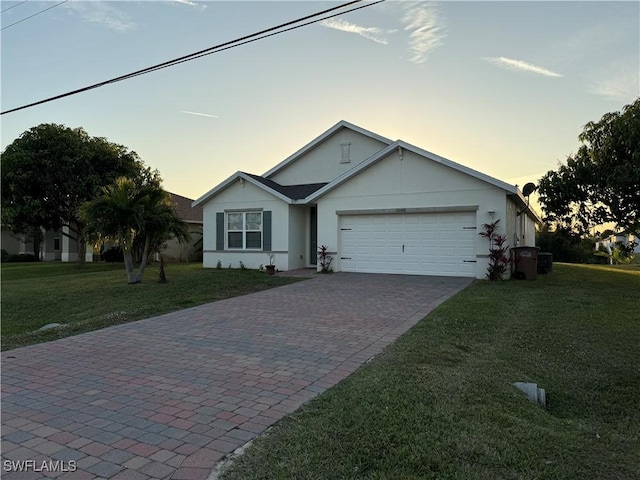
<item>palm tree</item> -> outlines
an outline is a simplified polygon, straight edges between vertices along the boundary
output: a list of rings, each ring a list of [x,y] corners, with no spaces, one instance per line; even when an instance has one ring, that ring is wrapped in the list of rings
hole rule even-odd
[[[81,206],[81,217],[86,223],[85,234],[88,239],[95,242],[109,240],[116,242],[122,248],[128,284],[141,283],[149,254],[153,251],[158,251],[165,241],[175,236],[179,242],[189,241],[190,237],[186,224],[178,218],[172,205],[168,193],[162,189],[157,181],[136,182],[128,177],[117,178],[115,184],[105,187],[102,195]],[[141,259],[138,271],[134,273],[134,264],[132,252],[135,242],[141,242],[143,246]]]

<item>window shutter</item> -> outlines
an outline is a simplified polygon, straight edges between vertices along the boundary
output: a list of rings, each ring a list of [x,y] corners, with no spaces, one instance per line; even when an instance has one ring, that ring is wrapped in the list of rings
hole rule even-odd
[[[272,211],[263,211],[263,251],[272,251]]]
[[[224,212],[217,212],[216,215],[216,250],[224,250]]]

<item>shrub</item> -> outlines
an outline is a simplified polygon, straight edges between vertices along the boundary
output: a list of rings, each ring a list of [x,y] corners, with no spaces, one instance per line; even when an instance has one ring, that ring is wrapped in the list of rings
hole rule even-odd
[[[6,262],[8,257],[9,257],[9,254],[5,249],[1,249],[1,259],[0,259],[2,263],[4,263]]]
[[[36,257],[32,254],[9,254],[6,259],[7,264],[8,263],[12,263],[35,262],[37,261]]]
[[[328,254],[328,247],[324,245],[319,247],[318,258],[319,263],[321,267],[320,273],[329,273],[333,272],[331,265],[333,258],[332,256]]]
[[[507,271],[511,261],[507,254],[506,236],[497,233],[499,220],[483,225],[484,231],[479,233],[480,236],[488,239],[490,243],[489,252],[489,264],[487,270],[487,278],[492,281],[502,280],[504,275]]]
[[[218,260],[216,264],[216,267],[215,268],[219,270],[219,269],[223,269],[222,268],[221,260]]]
[[[549,226],[544,226],[541,231],[536,232],[536,245],[540,247],[540,251],[552,253],[555,262],[579,263],[597,263],[599,258],[593,255],[595,247],[595,240],[588,238],[581,238],[579,234],[560,228],[552,231]]]
[[[124,258],[123,253],[121,247],[111,247],[111,248],[101,253],[101,260],[105,262],[112,263],[120,263],[124,262]]]

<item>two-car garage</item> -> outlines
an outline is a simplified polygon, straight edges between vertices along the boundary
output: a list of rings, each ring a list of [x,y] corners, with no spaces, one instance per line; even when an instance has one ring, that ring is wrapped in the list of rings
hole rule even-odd
[[[398,209],[373,212],[339,212],[339,226],[340,270],[350,272],[476,277],[476,266],[477,234],[476,211],[419,212],[408,209]]]

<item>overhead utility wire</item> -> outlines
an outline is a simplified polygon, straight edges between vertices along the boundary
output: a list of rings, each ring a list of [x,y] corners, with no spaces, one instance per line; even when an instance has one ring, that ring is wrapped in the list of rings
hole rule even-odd
[[[63,1],[59,3],[47,8],[16,22],[1,28],[0,31],[1,31],[23,22],[38,15],[63,4],[67,2],[69,0],[63,0]]]
[[[3,13],[11,9],[23,4],[27,2],[27,0],[23,0],[22,2],[16,4],[9,7],[5,9],[0,11],[0,13]]]
[[[197,56],[175,61],[169,65],[165,65],[153,67],[149,70],[141,73],[133,73],[127,78],[131,78],[148,73],[166,68],[217,53],[233,48],[260,40],[319,22],[331,18],[372,6],[387,0],[377,0],[377,1],[341,12],[336,13],[298,25],[293,26],[285,29],[263,35],[259,37],[250,39],[208,52],[199,54],[193,54]]]
[[[255,38],[253,41],[287,31],[294,28],[291,28],[267,35],[266,34],[303,21],[315,17],[358,3],[363,0],[354,0],[344,4],[334,7],[291,21],[248,35],[196,52],[168,61],[101,82],[36,102],[1,112],[0,115],[14,112],[69,96],[77,94],[131,78],[194,59],[241,45],[245,43],[249,43],[249,39]],[[378,1],[333,15],[331,16],[336,16],[383,2],[384,0],[378,0]],[[331,17],[326,17],[312,22],[308,22],[306,25],[320,21]]]

